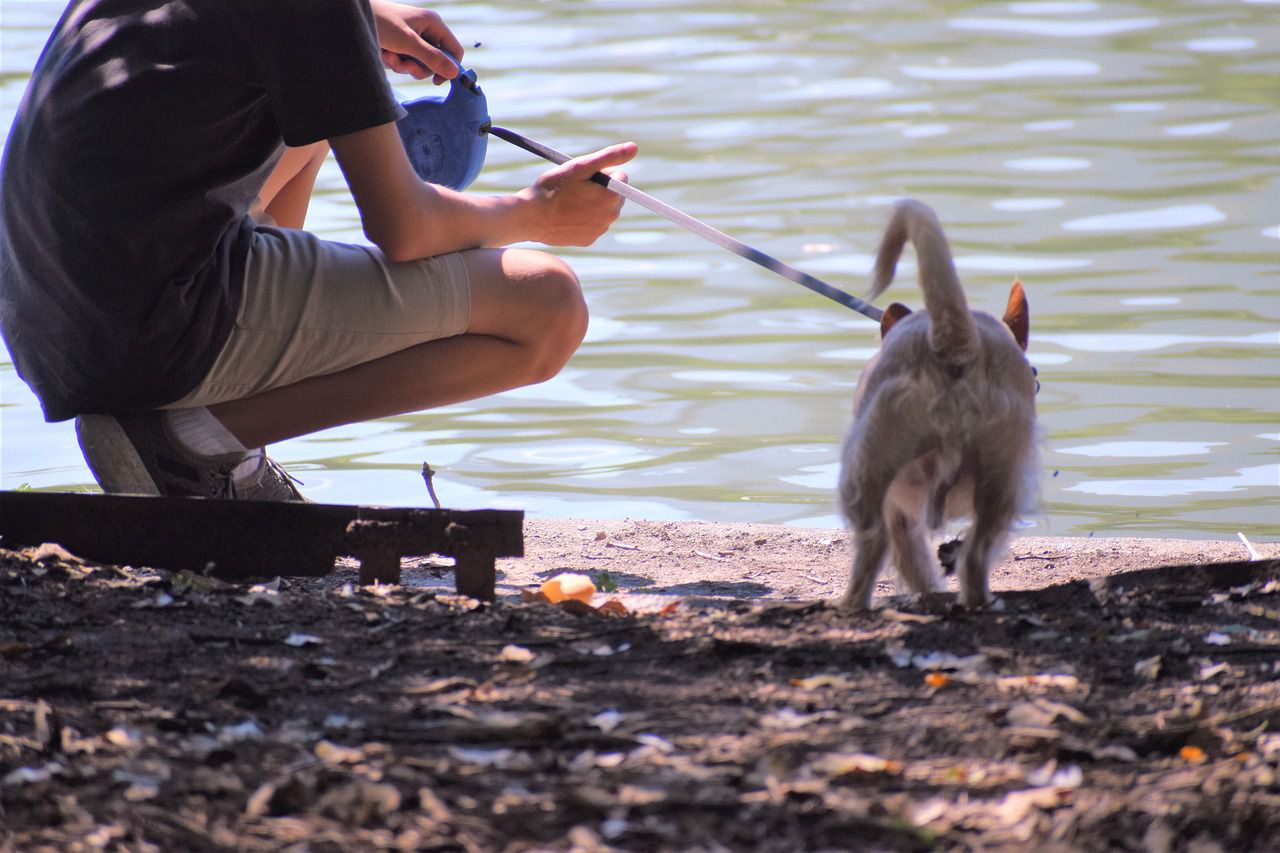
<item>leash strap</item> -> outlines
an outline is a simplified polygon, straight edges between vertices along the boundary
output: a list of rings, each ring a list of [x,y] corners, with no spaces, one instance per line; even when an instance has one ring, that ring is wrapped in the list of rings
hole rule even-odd
[[[721,247],[878,322],[883,314],[881,309],[736,239],[622,181],[615,180],[600,172],[595,172],[591,180],[657,214],[687,230]],[[569,156],[506,128],[490,125],[487,132],[557,165],[570,160]]]

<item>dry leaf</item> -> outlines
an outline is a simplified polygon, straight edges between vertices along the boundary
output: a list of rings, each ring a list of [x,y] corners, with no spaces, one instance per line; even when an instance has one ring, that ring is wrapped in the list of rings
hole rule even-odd
[[[824,687],[848,688],[853,686],[851,682],[842,675],[834,674],[822,674],[805,678],[792,679],[790,684],[805,690],[812,690]]]
[[[108,731],[103,737],[110,743],[116,746],[131,748],[135,748],[142,745],[141,739],[136,731],[123,727],[118,726]]]
[[[836,717],[835,711],[821,711],[810,714],[803,714],[790,707],[784,707],[772,713],[760,717],[760,724],[767,729],[795,730],[806,726],[812,723]]]
[[[283,642],[287,645],[294,647],[301,647],[309,645],[323,644],[323,640],[316,636],[297,632],[292,632]]]
[[[46,542],[27,552],[27,556],[32,562],[59,561],[69,563],[81,563],[82,561],[65,549],[62,545],[52,542]]]
[[[865,753],[832,753],[821,757],[812,763],[813,770],[829,778],[836,778],[856,773],[876,773],[897,774],[903,769],[900,762]]]
[[[1088,718],[1078,710],[1069,705],[1042,699],[1038,699],[1028,702],[1018,702],[1011,706],[1006,715],[1006,722],[1012,726],[1036,728],[1048,728],[1061,717],[1073,723],[1083,724],[1088,722]]]
[[[509,748],[495,748],[497,749],[448,746],[447,751],[454,759],[465,763],[505,770],[524,770],[533,766],[533,760],[527,752]]]
[[[1083,771],[1076,765],[1068,765],[1064,767],[1059,767],[1056,760],[1052,759],[1045,764],[1027,774],[1027,781],[1032,785],[1039,787],[1070,788],[1076,788],[1083,784]]]
[[[534,658],[534,653],[529,649],[513,644],[509,644],[502,649],[498,656],[498,660],[503,663],[524,664],[531,662]]]
[[[1035,690],[1055,689],[1068,690],[1075,690],[1080,686],[1077,676],[1065,674],[1036,674],[1021,676],[1006,676],[998,678],[996,683],[998,688],[1002,690],[1030,689]]]
[[[995,817],[1002,825],[1012,826],[1020,822],[1034,808],[1049,808],[1059,805],[1066,797],[1064,789],[1058,788],[1036,788],[1027,790],[1009,792],[994,810]]]
[[[612,732],[622,721],[624,715],[614,709],[611,709],[601,712],[590,718],[588,722],[605,733]]]
[[[1208,680],[1223,672],[1230,671],[1230,664],[1223,662],[1216,664],[1202,666],[1198,673],[1199,680]]]
[[[629,616],[630,612],[626,606],[617,598],[611,598],[595,609],[597,612],[603,615],[614,616]]]
[[[889,608],[883,608],[876,612],[880,617],[894,622],[907,623],[929,624],[938,621],[941,617],[935,615],[919,614],[904,612]]]
[[[364,761],[367,757],[365,752],[358,748],[347,747],[335,744],[327,740],[320,740],[314,748],[314,754],[322,761],[329,765],[348,764],[354,764]]]
[[[1153,681],[1157,680],[1161,667],[1162,660],[1160,654],[1149,658],[1143,659],[1136,662],[1133,667],[1134,673],[1138,678],[1149,681]]]

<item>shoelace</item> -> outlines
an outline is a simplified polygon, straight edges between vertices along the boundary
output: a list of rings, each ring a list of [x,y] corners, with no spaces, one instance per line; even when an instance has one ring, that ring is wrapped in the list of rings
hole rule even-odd
[[[279,463],[271,457],[265,456],[265,462],[269,469],[277,474],[284,480],[295,497],[301,500],[302,496],[297,486],[305,485],[304,482],[289,472]]]
[[[278,462],[264,453],[263,462],[254,481],[255,485],[262,482],[262,478],[272,473],[278,476],[288,489],[293,498],[299,501],[304,500],[303,496],[295,485],[305,485],[302,481],[290,473]],[[241,488],[229,472],[225,476],[224,496],[230,499],[237,500],[243,497]]]

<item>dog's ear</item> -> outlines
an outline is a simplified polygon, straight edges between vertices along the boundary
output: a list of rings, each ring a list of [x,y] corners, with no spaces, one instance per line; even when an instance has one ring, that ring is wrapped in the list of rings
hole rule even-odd
[[[1003,318],[1004,322],[1012,332],[1019,346],[1025,351],[1028,345],[1029,331],[1029,309],[1023,286],[1020,280],[1015,279],[1012,285],[1009,298]]]
[[[880,323],[881,338],[883,339],[897,322],[912,313],[910,309],[900,303],[895,302],[890,304],[884,311]]]

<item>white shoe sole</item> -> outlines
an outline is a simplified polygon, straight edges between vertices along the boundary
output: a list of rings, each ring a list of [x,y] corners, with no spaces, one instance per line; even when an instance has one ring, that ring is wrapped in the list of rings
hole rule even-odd
[[[157,496],[160,491],[117,419],[106,415],[80,415],[76,419],[77,439],[90,469],[105,492]],[[102,472],[110,472],[111,476],[105,477]]]

